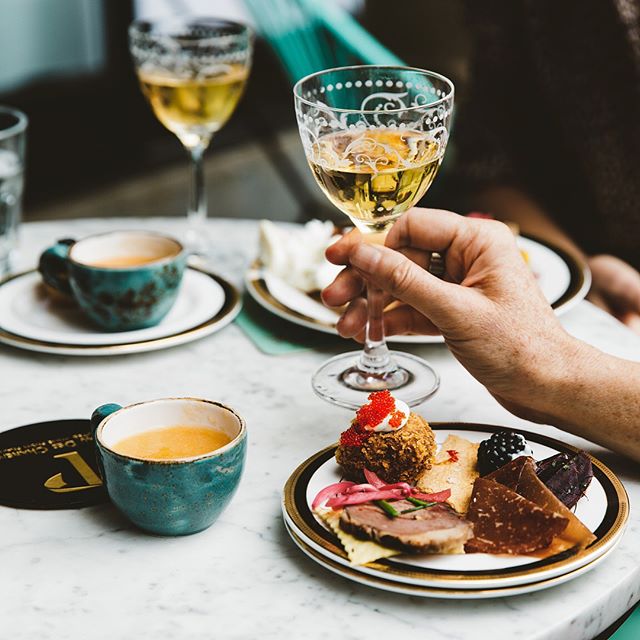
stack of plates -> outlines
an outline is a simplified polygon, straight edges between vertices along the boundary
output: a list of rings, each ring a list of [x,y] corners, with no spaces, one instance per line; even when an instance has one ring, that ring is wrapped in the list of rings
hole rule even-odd
[[[167,316],[156,326],[140,330],[121,332],[104,332],[96,328],[85,318],[76,304],[45,287],[38,272],[34,270],[13,276],[0,283],[0,342],[32,351],[80,356],[116,355],[161,349],[192,341],[210,334],[229,324],[239,312],[241,305],[239,293],[231,284],[219,276],[206,270],[191,266],[186,269],[177,299]]]
[[[309,557],[331,571],[351,580],[380,589],[419,596],[460,599],[473,599],[509,596],[540,590],[571,580],[589,571],[603,561],[621,539],[628,517],[628,499],[624,488],[618,478],[601,462],[592,457],[594,477],[585,495],[578,503],[574,514],[596,535],[596,540],[585,550],[570,550],[542,560],[531,556],[516,556],[481,554],[445,555],[402,555],[359,566],[351,564],[336,537],[312,513],[310,505],[319,490],[340,479],[340,470],[334,459],[335,445],[319,452],[301,464],[290,477],[284,489],[283,513],[287,531],[296,545]],[[447,423],[432,423],[439,444],[451,433],[475,442],[483,440],[502,427],[477,424]],[[534,433],[519,431],[526,437],[533,450],[534,458],[540,460],[560,452],[572,452],[577,450],[559,441]]]

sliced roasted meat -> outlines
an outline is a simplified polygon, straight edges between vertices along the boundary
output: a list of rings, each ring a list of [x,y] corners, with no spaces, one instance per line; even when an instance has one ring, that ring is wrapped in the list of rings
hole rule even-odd
[[[373,540],[383,545],[412,553],[463,553],[464,543],[472,537],[473,531],[471,524],[447,506],[440,504],[403,514],[402,511],[412,509],[416,506],[408,501],[400,500],[392,503],[397,512],[402,514],[397,517],[390,517],[377,505],[369,503],[345,508],[341,516],[340,525],[343,530],[359,538]]]
[[[473,523],[474,537],[465,544],[465,552],[470,553],[486,553],[527,554],[549,547],[555,537],[562,533],[567,527],[569,520],[555,512],[541,507],[498,482],[484,478],[477,478],[475,483],[467,518]]]

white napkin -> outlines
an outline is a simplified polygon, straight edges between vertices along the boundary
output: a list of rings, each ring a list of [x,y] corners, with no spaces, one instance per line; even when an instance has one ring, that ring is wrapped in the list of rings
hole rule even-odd
[[[324,255],[326,248],[340,237],[335,231],[334,225],[328,221],[312,220],[304,225],[277,225],[270,221],[264,220],[260,222],[259,260],[264,270],[286,282],[300,291],[309,293],[320,290],[331,283],[342,268],[328,262]]]
[[[339,317],[336,312],[324,306],[320,303],[298,289],[292,286],[278,276],[264,269],[262,274],[268,289],[272,296],[289,308],[308,317],[326,324],[335,325]]]

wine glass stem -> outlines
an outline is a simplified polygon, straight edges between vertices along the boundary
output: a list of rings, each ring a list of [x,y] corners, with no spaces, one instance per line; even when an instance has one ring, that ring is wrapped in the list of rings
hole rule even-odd
[[[366,327],[366,336],[363,350],[360,357],[358,368],[369,375],[378,376],[392,371],[396,368],[391,358],[386,342],[385,337],[383,313],[384,309],[384,292],[370,284],[367,288],[368,321]]]
[[[188,214],[188,243],[196,245],[195,249],[200,249],[204,238],[208,237],[204,229],[207,216],[207,210],[206,193],[204,185],[203,157],[207,145],[203,143],[192,146],[188,148],[191,158],[191,173],[190,202]]]

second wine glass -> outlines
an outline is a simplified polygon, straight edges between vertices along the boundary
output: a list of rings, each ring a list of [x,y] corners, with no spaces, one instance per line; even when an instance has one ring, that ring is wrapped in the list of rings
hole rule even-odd
[[[453,83],[439,74],[409,67],[364,65],[325,70],[303,78],[294,87],[295,110],[305,154],[317,183],[332,203],[350,218],[367,242],[384,242],[384,235],[395,221],[424,195],[436,176],[447,144],[454,97]],[[384,297],[381,291],[369,285],[367,292],[368,318],[364,351],[341,354],[327,361],[314,375],[312,383],[317,394],[335,404],[349,408],[358,408],[369,392],[388,389],[412,407],[419,404],[435,393],[439,385],[439,376],[427,362],[411,354],[389,350],[386,344],[383,319]]]
[[[191,191],[186,240],[187,247],[194,253],[206,255],[211,252],[211,242],[205,226],[207,210],[203,168],[203,157],[212,137],[230,118],[243,92],[250,69],[252,50],[252,34],[246,25],[213,18],[171,18],[157,21],[140,20],[133,23],[129,30],[131,51],[142,89],[156,116],[165,127],[175,134],[190,154],[192,165]]]

